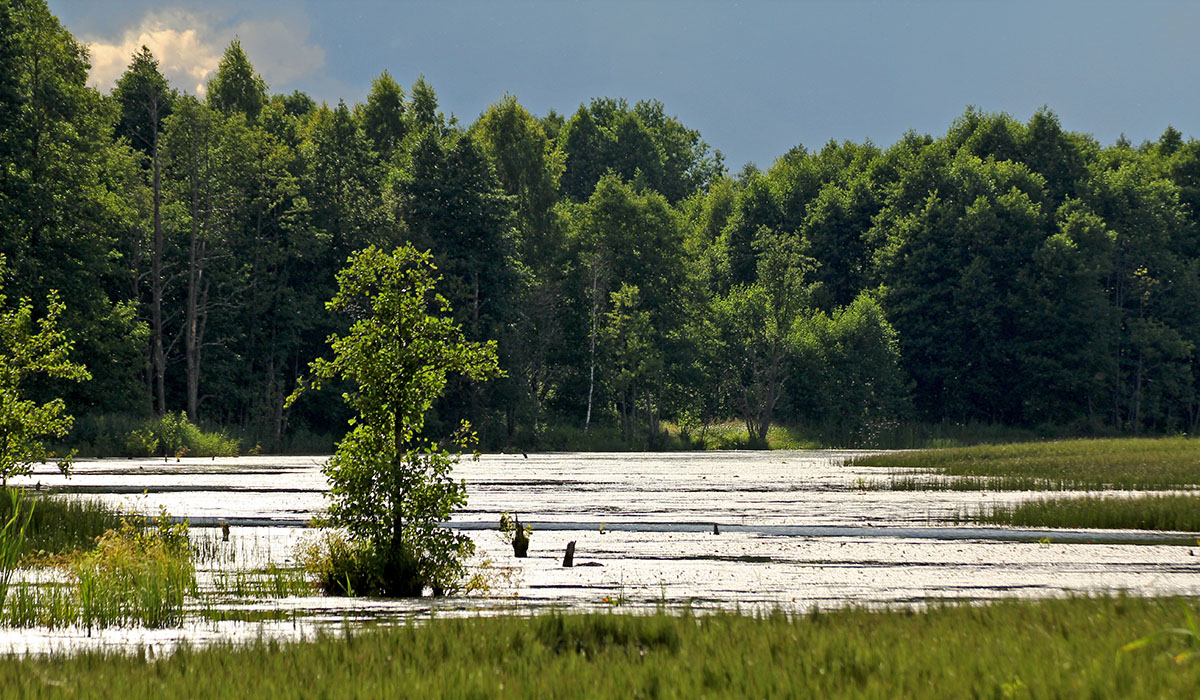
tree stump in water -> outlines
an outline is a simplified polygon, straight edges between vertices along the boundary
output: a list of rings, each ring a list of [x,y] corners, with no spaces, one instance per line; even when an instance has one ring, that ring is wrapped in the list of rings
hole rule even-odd
[[[514,551],[514,556],[518,558],[526,558],[529,545],[529,538],[526,534],[518,516],[515,520],[515,530],[512,543]]]
[[[563,567],[573,567],[573,559],[576,541],[571,541],[567,544],[563,562]]]

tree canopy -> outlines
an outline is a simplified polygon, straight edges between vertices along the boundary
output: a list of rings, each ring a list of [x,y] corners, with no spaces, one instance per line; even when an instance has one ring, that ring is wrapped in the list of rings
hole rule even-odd
[[[940,134],[907,133],[894,144],[836,142],[794,146],[768,166],[726,173],[721,154],[664,103],[603,96],[537,116],[508,94],[467,123],[443,112],[431,81],[382,71],[361,103],[320,104],[302,91],[274,95],[239,42],[230,43],[201,100],[168,84],[152,52],[141,46],[108,96],[87,85],[87,53],[39,0],[0,2],[0,237],[11,310],[25,297],[39,316],[52,288],[65,305],[56,323],[76,341],[72,357],[94,375],[89,383],[38,380],[28,387],[30,401],[60,398],[84,422],[110,417],[188,413],[274,450],[319,434],[339,438],[350,410],[330,395],[313,393],[285,405],[290,381],[353,319],[326,312],[340,270],[357,250],[410,246],[429,253],[440,273],[437,285],[468,342],[494,341],[503,377],[483,385],[452,377],[426,417],[428,432],[447,437],[467,418],[490,449],[556,444],[563,427],[614,433],[625,447],[662,446],[668,428],[752,416],[750,434],[778,422],[802,424],[831,445],[870,442],[900,422],[992,423],[1069,434],[1196,432],[1200,427],[1200,141],[1168,125],[1154,141],[1105,143],[1067,129],[1049,108],[1022,119],[969,107]]]

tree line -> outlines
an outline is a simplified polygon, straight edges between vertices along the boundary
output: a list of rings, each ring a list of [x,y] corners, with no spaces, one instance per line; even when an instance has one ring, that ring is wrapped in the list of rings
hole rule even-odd
[[[557,425],[618,430],[629,445],[659,446],[668,421],[692,438],[713,422],[736,418],[759,443],[776,421],[812,425],[834,444],[863,444],[886,425],[909,420],[1052,426],[1083,434],[1193,432],[1200,428],[1200,145],[1169,126],[1157,142],[1101,144],[1089,135],[1066,131],[1048,108],[1023,121],[969,107],[940,137],[909,133],[890,147],[848,142],[789,150],[764,170],[749,165],[730,174],[720,154],[658,102],[597,98],[572,113],[534,116],[509,94],[467,124],[441,112],[435,90],[421,77],[406,89],[384,71],[361,104],[319,104],[302,92],[273,94],[237,41],[230,43],[202,98],[173,89],[144,47],[107,95],[87,86],[88,54],[39,0],[0,0],[0,240],[8,299],[44,300],[54,288],[65,305],[58,322],[76,338],[74,355],[93,375],[85,384],[42,379],[32,391],[63,398],[76,414],[149,416],[177,412],[279,445],[294,431],[343,432],[347,413],[332,391],[286,402],[307,365],[357,318],[354,305],[327,311],[337,272],[358,249],[411,246],[432,252],[439,286],[468,342],[496,341],[503,376],[485,385],[454,379],[425,422],[434,431],[470,420],[488,446],[535,446],[542,431]]]

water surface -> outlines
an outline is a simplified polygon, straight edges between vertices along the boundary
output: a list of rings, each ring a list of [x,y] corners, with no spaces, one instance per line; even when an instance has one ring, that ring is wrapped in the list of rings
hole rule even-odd
[[[229,603],[229,609],[262,613],[279,619],[257,622],[214,622],[198,619],[179,630],[144,630],[0,630],[0,648],[20,653],[102,646],[168,648],[184,639],[195,644],[266,636],[297,639],[362,621],[398,622],[433,615],[519,613],[548,608],[572,609],[676,607],[753,610],[893,604],[1124,591],[1138,595],[1200,595],[1200,558],[1193,535],[1123,531],[1061,531],[959,526],[947,521],[960,511],[1041,496],[1024,492],[889,491],[865,488],[888,477],[887,470],[843,465],[852,452],[834,451],[487,455],[459,464],[454,475],[467,483],[470,505],[449,523],[473,537],[493,585],[488,595],[401,601],[307,597]],[[23,482],[119,504],[126,509],[154,513],[161,507],[191,523],[194,537],[214,539],[221,520],[232,525],[229,560],[201,565],[202,586],[216,568],[294,565],[297,547],[314,534],[307,526],[325,505],[324,457],[246,457],[234,459],[110,460],[80,461],[68,481],[47,465]],[[529,559],[516,559],[496,529],[501,511],[515,512],[534,528]],[[560,565],[568,541],[576,541],[575,568]]]

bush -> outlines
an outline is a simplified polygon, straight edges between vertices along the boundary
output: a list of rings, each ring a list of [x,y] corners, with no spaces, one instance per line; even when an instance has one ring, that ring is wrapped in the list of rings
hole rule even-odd
[[[187,455],[197,457],[233,457],[238,455],[240,442],[219,432],[205,432],[190,422],[183,411],[176,415],[169,414],[146,422],[141,429],[130,432],[126,437],[124,445],[125,456],[147,456],[180,457]]]
[[[381,574],[382,568],[381,558],[368,542],[361,540],[352,542],[339,532],[327,530],[301,548],[298,558],[305,571],[314,577],[320,588],[327,594],[348,596],[381,594],[385,587]]]

